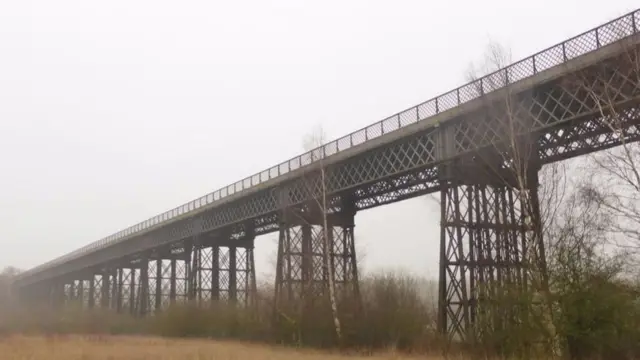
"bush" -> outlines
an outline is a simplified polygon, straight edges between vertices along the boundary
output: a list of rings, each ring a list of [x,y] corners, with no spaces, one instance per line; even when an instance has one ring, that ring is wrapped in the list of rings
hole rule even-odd
[[[199,306],[187,303],[175,304],[162,312],[142,318],[138,318],[104,309],[83,310],[78,304],[71,304],[57,311],[46,308],[12,310],[10,316],[0,317],[0,327],[6,331],[54,334],[82,333],[87,334],[150,334],[171,337],[196,337],[225,338],[269,342],[298,346],[329,347],[339,346],[362,349],[396,348],[403,350],[429,349],[435,342],[435,316],[432,297],[426,296],[427,289],[418,279],[398,274],[378,274],[365,278],[361,283],[361,302],[352,297],[340,298],[339,309],[344,336],[342,344],[338,343],[330,309],[327,299],[317,299],[312,307],[307,309],[302,317],[290,316],[295,312],[284,309],[274,318],[273,300],[268,296],[260,295],[257,303],[251,307],[238,307],[222,303],[203,304]],[[260,294],[269,293],[262,290]]]
[[[377,348],[391,347],[402,350],[423,349],[431,347],[436,338],[436,310],[433,306],[431,301],[434,294],[421,294],[421,287],[425,292],[429,291],[424,284],[420,283],[419,279],[404,275],[391,273],[374,275],[364,280],[362,284],[362,317],[353,324],[357,330],[356,343],[366,344],[370,347]]]
[[[597,252],[593,244],[581,241],[576,247],[558,246],[553,261],[552,281],[554,288],[556,311],[555,318],[558,335],[563,341],[568,355],[571,359],[634,359],[640,357],[640,305],[638,301],[639,287],[623,278],[625,267],[624,257],[606,256]]]

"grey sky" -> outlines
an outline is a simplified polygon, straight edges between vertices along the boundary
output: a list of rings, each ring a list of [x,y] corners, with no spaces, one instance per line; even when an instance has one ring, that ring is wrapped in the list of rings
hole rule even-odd
[[[521,58],[638,7],[637,0],[594,1],[590,0],[536,1],[334,1],[186,1],[112,0],[107,2],[25,0],[0,2],[0,248],[0,264],[29,268],[301,153],[303,136],[319,122],[332,139],[462,84],[469,63],[478,61],[490,39],[511,49],[514,58]],[[436,275],[439,228],[438,205],[423,198],[361,213],[356,218],[358,247],[365,253],[365,268],[398,267],[428,275]],[[265,273],[276,244],[267,237],[256,240],[258,273]]]

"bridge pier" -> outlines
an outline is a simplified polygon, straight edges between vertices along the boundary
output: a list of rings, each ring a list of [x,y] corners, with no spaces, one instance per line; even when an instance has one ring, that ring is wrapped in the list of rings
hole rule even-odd
[[[69,280],[65,285],[65,292],[66,296],[65,297],[67,303],[74,303],[78,301],[80,297],[79,296],[79,285],[77,280]]]
[[[167,259],[171,257],[170,253],[164,255],[163,252],[157,252],[155,263],[151,272],[151,281],[153,284],[153,302],[154,312],[157,313],[161,312],[163,308],[167,308],[169,305],[169,284],[171,280],[170,275],[171,261]]]
[[[79,280],[77,280],[77,299],[79,304],[82,308],[86,307],[87,295],[87,288],[85,285],[86,281],[84,280],[84,276],[80,276]]]
[[[505,166],[506,162],[497,156],[486,155],[471,161],[451,163],[441,167],[441,228],[438,327],[449,339],[467,341],[483,341],[485,334],[492,336],[508,330],[508,326],[525,321],[531,309],[515,305],[520,298],[532,289],[530,275],[534,271],[546,272],[540,222],[540,211],[538,201],[538,162],[529,159],[520,161],[521,168]],[[535,265],[531,261],[542,261]]]
[[[119,296],[118,300],[119,300],[118,312],[122,313],[126,312],[133,313],[133,309],[135,297],[135,269],[129,264],[127,264],[118,269],[119,273]]]
[[[208,303],[212,306],[217,302],[225,302],[242,306],[251,306],[255,303],[256,289],[254,258],[253,254],[255,235],[251,224],[246,224],[240,228],[222,232],[202,241],[194,251],[193,297],[201,305]]]
[[[281,212],[275,287],[275,314],[289,312],[293,315],[304,317],[315,305],[328,300],[330,275],[334,282],[338,301],[350,299],[359,304],[360,298],[354,236],[354,226],[355,208],[352,203],[343,199],[339,208],[328,213],[320,211],[313,204],[300,210],[296,209],[287,209]]]
[[[92,273],[91,274],[90,278],[88,281],[88,293],[87,306],[89,309],[93,309],[95,304],[96,298],[99,300],[99,294],[100,293],[96,294],[96,275]]]
[[[134,303],[132,314],[135,316],[144,316],[148,313],[150,301],[149,296],[149,263],[148,254],[143,254],[137,264],[138,278],[138,284],[134,292],[136,296],[133,303]]]
[[[110,289],[111,299],[102,302],[103,306],[110,304],[112,308],[119,313],[128,313],[131,315],[135,315],[139,314],[142,298],[141,296],[143,283],[140,279],[143,277],[141,269],[141,262],[131,263],[118,265],[115,269],[115,274],[113,273],[105,278],[110,280],[108,286],[101,285],[100,293],[104,292],[108,293]]]
[[[101,278],[100,291],[100,301],[99,303],[101,308],[105,309],[109,308],[110,303],[110,299],[111,291],[110,293],[111,283],[111,276],[108,270],[104,269],[100,273]]]
[[[51,282],[49,288],[49,296],[48,296],[50,303],[52,309],[58,309],[64,306],[66,296],[65,291],[65,283],[61,280],[56,279]]]
[[[108,307],[113,310],[117,310],[118,306],[119,286],[118,269],[115,267],[113,267],[108,270],[109,286],[109,291],[110,293],[109,298]]]

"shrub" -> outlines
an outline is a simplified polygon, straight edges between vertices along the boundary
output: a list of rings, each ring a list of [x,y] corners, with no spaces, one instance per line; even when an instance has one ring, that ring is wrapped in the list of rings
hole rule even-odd
[[[425,296],[426,288],[417,278],[392,273],[384,274],[380,273],[365,278],[361,284],[361,301],[352,296],[340,298],[339,310],[344,334],[343,342],[339,345],[327,299],[318,299],[299,316],[291,309],[282,309],[274,319],[273,301],[267,291],[260,291],[259,301],[249,308],[222,303],[209,303],[198,306],[188,303],[174,304],[160,313],[141,318],[132,317],[126,314],[117,314],[109,310],[98,308],[90,310],[83,309],[77,304],[70,304],[63,308],[55,311],[45,307],[37,309],[31,308],[11,311],[11,316],[0,317],[0,326],[8,331],[56,334],[80,333],[91,334],[151,334],[172,337],[199,337],[228,338],[279,343],[300,346],[327,347],[341,346],[361,349],[394,348],[405,350],[425,349],[433,345],[435,337],[435,318],[432,296]]]

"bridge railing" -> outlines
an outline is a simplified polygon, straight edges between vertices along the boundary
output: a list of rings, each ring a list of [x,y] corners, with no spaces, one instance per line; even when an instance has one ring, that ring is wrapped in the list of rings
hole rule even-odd
[[[231,195],[236,194],[310,164],[314,161],[332,155],[448,110],[488,93],[548,69],[637,33],[640,26],[640,10],[634,11],[537,53],[462,86],[393,115],[373,124],[260,172],[125,229],[70,253],[22,273],[20,277],[25,277],[120,242],[152,227],[170,222],[175,219],[215,203]]]

